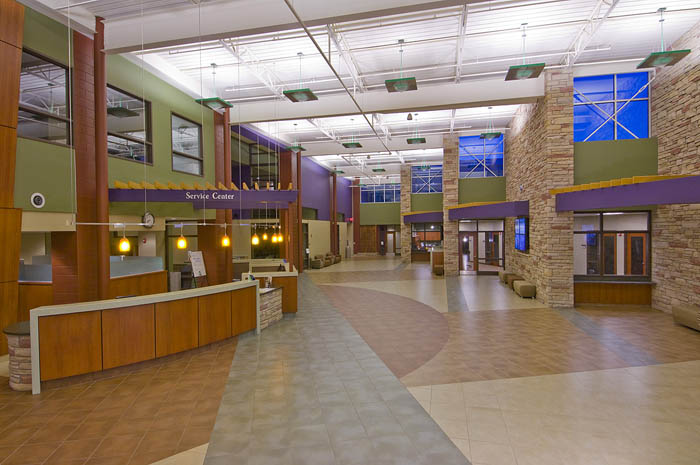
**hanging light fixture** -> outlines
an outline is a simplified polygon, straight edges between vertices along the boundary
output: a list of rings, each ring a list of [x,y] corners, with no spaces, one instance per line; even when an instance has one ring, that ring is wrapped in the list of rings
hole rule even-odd
[[[692,51],[690,49],[674,50],[665,50],[664,33],[664,19],[663,14],[666,9],[667,8],[663,7],[656,10],[660,15],[659,24],[660,22],[661,40],[661,51],[652,53],[637,66],[637,69],[644,68],[658,67],[673,66]]]
[[[413,91],[417,90],[417,83],[415,77],[403,77],[403,49],[404,39],[398,39],[400,58],[400,77],[397,79],[393,79],[385,80],[385,84],[387,91],[391,93],[398,92]]]
[[[254,225],[254,232],[252,237],[251,238],[251,244],[255,246],[256,244],[257,246],[260,242],[260,239],[258,235],[257,234],[257,225],[258,224]]]
[[[496,132],[493,127],[493,124],[491,115],[492,107],[488,107],[489,113],[489,120],[487,130],[486,132],[480,134],[480,138],[483,139],[490,140],[495,139],[501,136],[501,132]]]
[[[221,239],[221,243],[222,247],[227,248],[225,247],[230,247],[231,243],[230,237],[227,234],[227,226],[225,223],[223,226],[224,230],[224,234]]]
[[[407,143],[411,145],[420,144],[425,144],[426,142],[426,138],[424,137],[420,137],[419,132],[419,124],[417,116],[418,116],[418,113],[415,114],[415,119],[414,132],[413,137],[408,138],[406,139]]]
[[[346,148],[361,148],[362,146],[360,142],[355,139],[355,136],[354,131],[352,135],[351,133],[351,140],[348,142],[343,142],[342,145]],[[354,126],[354,118],[350,119],[352,125]]]
[[[293,123],[294,129],[294,141],[292,146],[288,147],[288,150],[292,151],[294,153],[298,153],[306,150],[297,140],[296,129],[297,131],[297,123]]]
[[[522,65],[511,66],[508,71],[505,78],[506,81],[516,80],[533,79],[539,77],[545,67],[545,63],[526,64],[526,33],[527,23],[521,23],[522,35],[522,43],[523,61]]]
[[[124,225],[122,238],[120,240],[118,246],[120,252],[124,254],[129,252],[131,250],[131,246],[129,240],[125,237],[125,233],[126,225],[125,227]]]
[[[232,107],[233,105],[225,100],[217,96],[216,79],[216,72],[217,64],[211,62],[213,86],[215,94],[214,97],[195,99],[196,102],[215,111],[217,111]]]
[[[301,102],[311,101],[318,100],[318,97],[308,88],[303,88],[302,79],[302,59],[303,53],[298,51],[299,63],[299,89],[287,90],[283,91],[283,95],[287,97],[291,101],[296,103]]]
[[[177,240],[176,245],[178,249],[186,249],[187,247],[187,241],[185,237],[181,234]]]

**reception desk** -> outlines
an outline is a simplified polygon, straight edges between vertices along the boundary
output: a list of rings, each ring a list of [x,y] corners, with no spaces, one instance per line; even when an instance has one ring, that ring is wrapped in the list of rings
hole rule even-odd
[[[30,322],[32,369],[32,393],[40,393],[41,382],[101,371],[154,359],[203,346],[255,329],[260,332],[259,285],[257,279],[180,291],[116,299],[61,305],[44,306],[30,310]]]
[[[257,280],[262,280],[271,279],[271,286],[277,288],[282,288],[282,309],[283,313],[297,313],[297,303],[298,295],[297,291],[298,277],[298,273],[295,269],[292,271],[273,271],[265,272],[243,273],[241,279],[246,280],[252,276]]]

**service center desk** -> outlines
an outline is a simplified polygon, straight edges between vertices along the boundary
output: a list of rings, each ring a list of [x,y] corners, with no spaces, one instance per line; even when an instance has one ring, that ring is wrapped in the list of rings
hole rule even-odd
[[[30,324],[32,367],[32,393],[40,393],[41,382],[101,371],[154,359],[203,346],[255,329],[260,332],[259,281],[253,280],[179,291],[100,301],[38,307],[30,311]]]
[[[282,309],[283,313],[297,313],[297,295],[298,273],[294,267],[292,271],[274,271],[264,272],[242,273],[242,283],[253,277],[257,280],[263,281],[271,280],[271,287],[282,289]],[[261,287],[265,287],[265,284],[261,284]]]

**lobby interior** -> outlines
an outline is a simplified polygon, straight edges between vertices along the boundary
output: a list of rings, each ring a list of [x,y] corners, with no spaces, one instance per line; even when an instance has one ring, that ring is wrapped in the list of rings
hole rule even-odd
[[[700,139],[700,7],[692,0],[386,0],[346,3],[303,0],[0,0],[0,241],[6,246],[0,260],[0,464],[319,465],[578,465],[700,465]]]

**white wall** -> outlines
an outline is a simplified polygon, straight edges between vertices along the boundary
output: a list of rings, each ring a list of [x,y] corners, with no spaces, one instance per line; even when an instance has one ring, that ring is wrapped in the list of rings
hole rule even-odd
[[[586,234],[574,234],[574,274],[579,275],[587,275],[587,253]]]
[[[324,255],[330,252],[331,249],[330,244],[330,221],[312,220],[303,220],[303,223],[308,223],[310,257],[312,258],[317,255]]]
[[[148,232],[138,232],[138,255],[143,256],[152,257],[157,256],[157,240],[155,231]]]
[[[32,264],[32,257],[37,256],[43,256],[47,254],[46,245],[46,233],[35,232],[33,233],[22,233],[21,238],[20,259],[23,259],[25,264]]]

